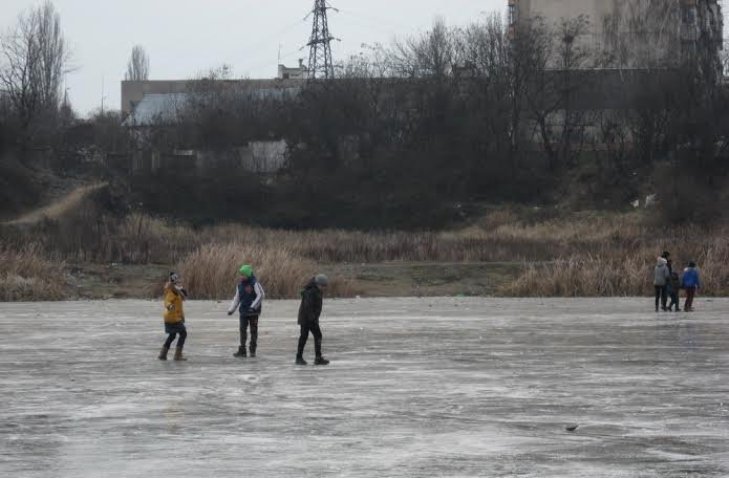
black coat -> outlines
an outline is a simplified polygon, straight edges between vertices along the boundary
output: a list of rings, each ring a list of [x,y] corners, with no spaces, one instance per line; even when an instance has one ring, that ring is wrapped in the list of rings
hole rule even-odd
[[[303,325],[310,325],[318,322],[322,310],[323,300],[322,290],[315,284],[314,280],[311,280],[301,293],[302,299],[298,315],[298,324]]]

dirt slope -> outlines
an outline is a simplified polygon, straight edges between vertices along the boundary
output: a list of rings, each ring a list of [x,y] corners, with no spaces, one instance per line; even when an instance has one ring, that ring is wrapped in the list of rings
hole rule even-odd
[[[6,225],[31,225],[39,222],[45,219],[57,219],[80,205],[87,196],[95,192],[108,186],[107,182],[100,182],[78,187],[67,194],[57,199],[52,203],[29,212],[13,220],[3,223]]]

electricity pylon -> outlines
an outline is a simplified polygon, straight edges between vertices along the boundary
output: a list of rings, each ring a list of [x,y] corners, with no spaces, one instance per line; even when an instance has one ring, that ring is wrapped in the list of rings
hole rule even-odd
[[[330,6],[326,0],[315,0],[315,4],[311,13],[313,16],[313,22],[311,38],[307,45],[310,49],[308,73],[310,79],[330,79],[334,78],[334,67],[331,46],[331,41],[337,39],[329,33],[327,13],[329,9],[337,10]]]

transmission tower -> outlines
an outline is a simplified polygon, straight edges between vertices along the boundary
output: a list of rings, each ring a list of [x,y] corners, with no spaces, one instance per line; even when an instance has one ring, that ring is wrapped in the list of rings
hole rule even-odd
[[[315,4],[311,13],[313,16],[313,22],[311,38],[307,45],[310,49],[308,72],[310,79],[330,79],[334,77],[334,68],[331,47],[331,41],[337,39],[330,35],[328,24],[327,10],[332,9],[338,11],[330,6],[326,0],[315,0]]]

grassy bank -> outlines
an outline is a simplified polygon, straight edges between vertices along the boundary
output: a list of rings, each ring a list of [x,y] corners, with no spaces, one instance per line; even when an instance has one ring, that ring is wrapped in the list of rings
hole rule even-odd
[[[294,298],[305,281],[320,269],[333,275],[332,295],[342,297],[357,295],[421,295],[588,296],[650,295],[651,275],[656,255],[665,248],[672,251],[677,268],[692,259],[702,268],[705,295],[729,295],[729,272],[724,266],[729,259],[729,247],[724,239],[729,231],[725,226],[708,229],[691,227],[667,228],[652,225],[640,213],[620,214],[583,213],[548,219],[506,209],[494,212],[479,222],[458,230],[442,232],[283,231],[228,224],[195,229],[138,214],[114,217],[102,212],[92,201],[59,218],[45,218],[32,224],[3,225],[0,279],[6,285],[3,300],[70,298],[74,293],[74,275],[65,264],[81,265],[70,270],[87,269],[90,264],[120,264],[126,267],[146,267],[142,279],[149,285],[128,287],[128,296],[155,295],[165,270],[176,268],[182,273],[193,296],[215,300],[229,297],[238,263],[253,263],[271,298]],[[48,281],[46,271],[63,279]]]

